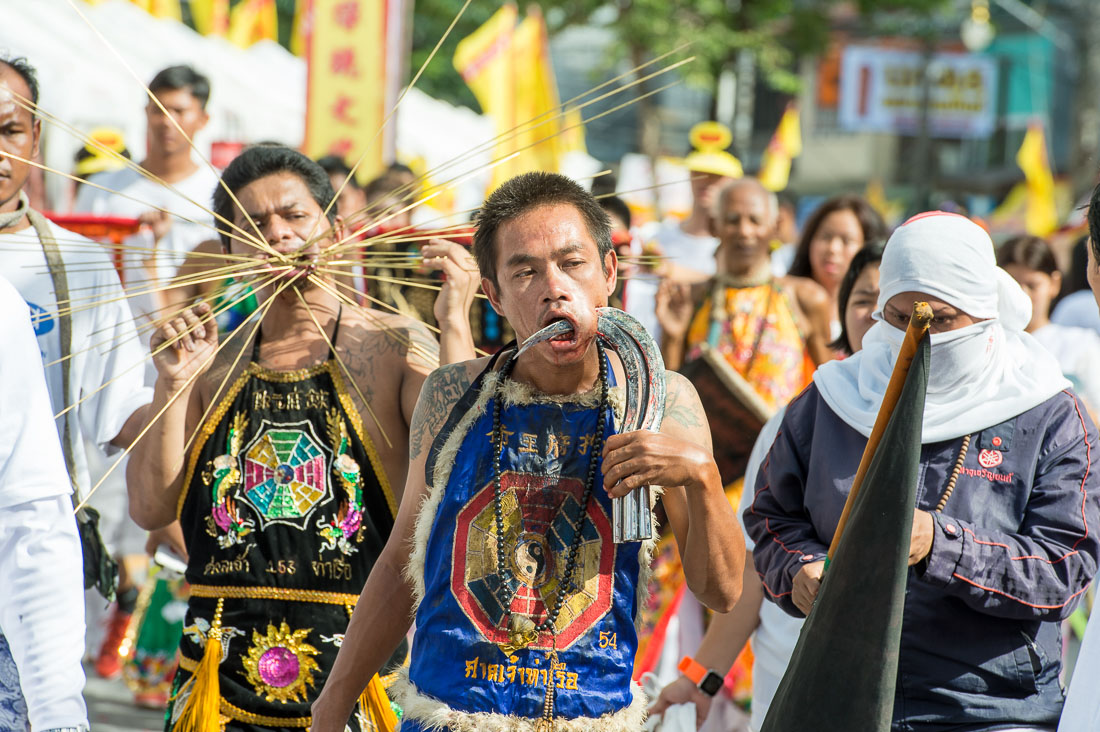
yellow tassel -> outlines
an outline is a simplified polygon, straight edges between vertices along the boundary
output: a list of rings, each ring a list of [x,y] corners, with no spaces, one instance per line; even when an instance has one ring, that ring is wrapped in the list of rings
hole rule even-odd
[[[392,708],[384,687],[377,673],[372,678],[368,685],[359,698],[359,705],[368,721],[374,725],[373,729],[379,732],[394,732],[397,726],[398,720]]]
[[[224,600],[219,598],[214,617],[207,637],[203,656],[188,683],[192,688],[184,708],[173,728],[173,732],[215,732],[220,729],[220,701],[219,666],[222,659],[221,620]]]

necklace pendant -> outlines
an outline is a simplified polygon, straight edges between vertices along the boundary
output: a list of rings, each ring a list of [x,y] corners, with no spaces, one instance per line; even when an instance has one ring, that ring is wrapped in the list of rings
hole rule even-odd
[[[526,648],[536,641],[538,637],[538,631],[534,623],[529,617],[519,614],[512,614],[509,619],[508,642],[499,646],[506,655],[511,655],[517,650]]]

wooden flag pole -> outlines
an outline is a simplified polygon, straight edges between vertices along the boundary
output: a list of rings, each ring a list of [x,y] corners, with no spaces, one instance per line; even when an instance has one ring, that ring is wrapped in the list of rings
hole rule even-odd
[[[908,327],[871,433],[869,437],[833,538],[828,551],[828,561],[833,558],[851,511],[887,425],[900,397],[913,359],[919,343],[929,329],[933,316],[930,306],[924,302],[917,302],[914,306]]]

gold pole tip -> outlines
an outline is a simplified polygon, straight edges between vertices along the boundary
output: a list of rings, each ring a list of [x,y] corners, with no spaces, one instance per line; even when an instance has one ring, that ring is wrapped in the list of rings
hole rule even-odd
[[[933,319],[933,312],[930,306],[927,302],[915,302],[910,321],[912,325],[923,329],[929,327]]]

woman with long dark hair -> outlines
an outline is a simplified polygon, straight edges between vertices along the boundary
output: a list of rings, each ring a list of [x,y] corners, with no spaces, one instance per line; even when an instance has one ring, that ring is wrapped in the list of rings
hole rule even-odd
[[[851,194],[843,194],[828,199],[811,214],[804,227],[788,275],[812,278],[826,290],[832,302],[831,312],[838,312],[837,297],[841,282],[848,270],[852,257],[868,243],[885,239],[886,227],[881,217],[864,197]],[[839,336],[839,321],[834,321],[834,337]]]

